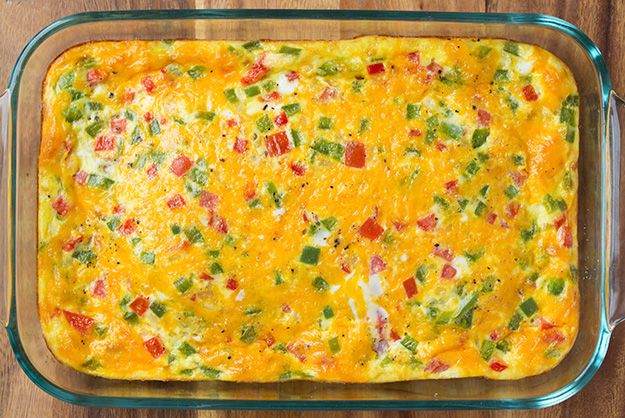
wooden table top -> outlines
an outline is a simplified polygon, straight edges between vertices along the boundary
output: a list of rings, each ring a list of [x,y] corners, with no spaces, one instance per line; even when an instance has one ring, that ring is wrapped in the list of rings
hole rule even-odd
[[[608,64],[615,90],[625,94],[625,0],[531,0],[517,1],[495,0],[393,0],[389,1],[327,0],[283,0],[279,1],[227,0],[218,1],[194,0],[151,1],[147,0],[58,0],[41,2],[36,0],[5,0],[0,3],[0,53],[3,63],[0,67],[0,86],[6,86],[11,69],[22,48],[35,33],[49,23],[59,18],[73,13],[98,10],[167,8],[279,8],[380,9],[448,11],[543,13],[560,17],[578,26],[598,45]],[[11,349],[5,332],[0,332],[0,416],[36,418],[59,417],[144,417],[148,416],[186,418],[196,417],[321,416],[328,418],[351,416],[359,417],[394,416],[447,417],[562,417],[585,416],[625,417],[625,325],[621,325],[613,334],[608,354],[601,368],[592,380],[579,394],[557,406],[537,411],[407,412],[257,412],[96,409],[69,405],[48,395],[34,385],[20,368]]]

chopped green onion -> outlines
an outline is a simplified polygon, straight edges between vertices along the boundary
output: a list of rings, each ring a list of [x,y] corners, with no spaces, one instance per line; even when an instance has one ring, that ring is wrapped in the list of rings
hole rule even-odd
[[[322,292],[326,291],[329,287],[329,285],[327,281],[322,277],[318,276],[312,281],[312,285],[314,289],[318,292]]]
[[[93,252],[90,248],[86,247],[78,247],[72,254],[72,258],[73,258],[88,266],[93,264],[97,258],[97,254]]]
[[[418,345],[418,342],[412,337],[408,335],[405,335],[400,341],[401,345],[405,347],[405,348],[413,354],[416,354]]]
[[[547,288],[550,293],[555,296],[559,296],[563,291],[565,286],[565,282],[563,278],[559,278],[550,280],[547,286]]]
[[[265,114],[260,118],[256,121],[256,123],[257,127],[260,132],[265,133],[269,131],[273,128],[273,123],[270,117],[266,114]]]
[[[532,315],[538,311],[538,307],[536,303],[533,298],[530,297],[524,301],[519,305],[520,310],[528,317],[532,316]]]
[[[166,306],[162,303],[158,301],[153,301],[150,305],[150,309],[157,317],[161,318],[167,311],[167,310]]]
[[[155,261],[155,255],[153,252],[149,252],[143,251],[140,255],[140,259],[141,263],[151,265],[153,265]]]
[[[474,131],[472,137],[472,146],[474,149],[480,147],[485,143],[487,139],[490,134],[490,130],[487,128],[479,128],[475,130]]]
[[[204,74],[206,70],[206,67],[202,65],[194,65],[194,66],[190,68],[187,72],[192,79],[197,79],[201,78]]]
[[[340,68],[338,64],[334,61],[331,60],[324,63],[320,66],[319,66],[316,73],[322,76],[329,76],[337,74],[340,70]]]
[[[203,119],[209,121],[213,121],[216,115],[215,112],[209,111],[201,111],[196,113],[196,118],[199,119]]]
[[[183,342],[182,342],[178,348],[178,351],[185,357],[189,357],[189,356],[194,354],[197,352],[195,348],[187,342],[185,341]]]
[[[420,112],[420,104],[407,104],[406,111],[406,119],[415,119],[419,116]]]
[[[300,256],[300,262],[307,264],[313,265],[317,265],[319,260],[320,252],[320,248],[309,246],[305,246]]]
[[[184,229],[184,233],[187,240],[193,244],[198,243],[204,242],[204,238],[202,234],[199,229],[195,226],[191,226]]]
[[[280,48],[279,53],[289,55],[299,56],[301,51],[301,49],[284,45]]]
[[[193,280],[189,277],[182,277],[175,281],[174,280],[174,285],[178,291],[182,294],[189,290],[193,285]]]
[[[104,121],[100,120],[92,123],[85,128],[86,133],[91,137],[95,137],[104,127],[105,125]]]
[[[234,89],[230,88],[232,89],[228,89],[224,90],[224,94],[227,99],[229,102],[234,104],[239,102],[239,100]]]
[[[133,325],[135,325],[139,323],[139,318],[137,314],[129,311],[124,313],[123,318],[125,320],[129,323]]]
[[[157,119],[153,119],[149,124],[149,131],[151,136],[155,136],[161,133],[161,130],[160,125]]]
[[[333,124],[332,119],[328,117],[324,116],[320,117],[319,119],[317,128],[320,129],[327,130],[332,128]]]
[[[244,94],[245,92],[246,97],[253,97],[259,95],[261,92],[260,87],[255,85],[256,86],[251,86],[247,88],[244,89]]]
[[[482,342],[480,349],[480,354],[482,358],[486,361],[489,361],[492,357],[495,351],[496,347],[496,343],[491,340],[487,339]]]
[[[299,103],[293,103],[282,106],[282,110],[288,115],[286,116],[292,116],[300,112],[301,108]]]
[[[240,340],[246,344],[250,344],[256,340],[257,336],[257,334],[254,327],[252,326],[243,326],[241,332]]]

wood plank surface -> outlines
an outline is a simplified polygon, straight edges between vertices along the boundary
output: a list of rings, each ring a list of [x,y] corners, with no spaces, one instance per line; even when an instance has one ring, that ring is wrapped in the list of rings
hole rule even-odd
[[[511,0],[398,0],[394,1],[374,0],[281,0],[277,1],[225,0],[218,1],[204,0],[149,1],[145,0],[52,0],[45,1],[29,0],[0,0],[0,86],[6,86],[13,65],[21,49],[36,32],[54,20],[72,13],[97,10],[115,10],[161,8],[175,9],[184,8],[267,8],[388,9],[407,10],[544,13],[560,17],[578,26],[598,45],[608,63],[615,90],[625,94],[625,1],[621,0]],[[589,384],[576,396],[557,406],[537,411],[507,411],[379,412],[265,412],[96,409],[69,405],[53,398],[36,387],[20,368],[11,349],[5,332],[0,332],[0,416],[8,418],[19,417],[31,418],[66,417],[78,418],[155,417],[181,418],[210,417],[315,417],[334,418],[351,416],[361,418],[390,417],[541,417],[545,418],[592,417],[625,417],[625,325],[621,325],[612,336],[610,347],[603,366]]]

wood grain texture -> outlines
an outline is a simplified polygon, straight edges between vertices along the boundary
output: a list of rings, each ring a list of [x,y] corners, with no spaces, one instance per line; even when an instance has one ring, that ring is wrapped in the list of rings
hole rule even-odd
[[[389,1],[379,0],[279,0],[275,1],[265,0],[196,0],[159,1],[137,0],[65,0],[35,1],[0,0],[0,54],[2,61],[0,68],[0,86],[6,86],[12,66],[21,49],[36,32],[52,21],[68,14],[94,10],[169,8],[294,8],[397,9],[406,10],[544,13],[560,17],[573,23],[589,35],[602,51],[608,63],[616,92],[625,93],[625,57],[622,52],[625,47],[625,2],[621,0],[604,1],[586,0],[525,0],[521,1],[495,0],[393,0]],[[20,369],[10,347],[6,333],[0,331],[0,416],[10,418],[17,417],[33,418],[64,417],[81,418],[153,417],[183,418],[268,417],[314,417],[335,418],[351,416],[360,418],[383,417],[387,418],[402,417],[535,417],[552,418],[585,416],[608,417],[625,417],[625,334],[625,326],[621,326],[613,334],[609,351],[602,367],[593,379],[578,395],[558,406],[538,411],[442,412],[308,412],[239,412],[97,409],[73,406],[54,399],[37,388]]]

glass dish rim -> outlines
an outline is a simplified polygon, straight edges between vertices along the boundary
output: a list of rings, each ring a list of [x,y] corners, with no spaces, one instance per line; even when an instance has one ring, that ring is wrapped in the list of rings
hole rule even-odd
[[[576,26],[562,19],[542,14],[433,12],[413,11],[343,10],[226,9],[188,9],[184,10],[141,10],[88,12],[69,15],[47,25],[28,42],[20,54],[11,74],[8,87],[11,108],[10,119],[11,126],[16,126],[19,94],[18,89],[23,69],[32,54],[42,42],[54,34],[70,26],[97,21],[216,19],[275,19],[413,21],[520,24],[543,26],[564,33],[580,44],[588,54],[599,76],[602,90],[602,111],[606,115],[611,91],[611,82],[606,64],[600,51],[591,39]],[[10,343],[20,366],[31,380],[45,392],[61,400],[77,405],[102,407],[197,409],[336,409],[378,409],[411,410],[420,409],[514,409],[543,408],[560,403],[578,393],[592,378],[605,358],[611,332],[605,312],[601,316],[599,334],[593,355],[583,371],[570,383],[554,392],[539,397],[518,399],[474,400],[252,400],[195,399],[186,398],[128,398],[112,396],[94,396],[77,393],[61,388],[46,378],[34,367],[21,344],[16,317],[16,295],[11,292],[9,316],[6,327]],[[9,264],[10,268],[9,287],[15,289],[16,241],[16,229],[11,227]],[[607,229],[607,202],[604,194],[601,199],[601,236],[605,238]],[[10,173],[16,173],[16,154],[17,135],[14,129],[11,133],[11,152]],[[12,175],[10,189],[11,196],[9,214],[13,220],[16,208],[16,178]],[[606,268],[600,268],[601,299],[605,309],[606,293]],[[606,188],[607,159],[602,155],[601,170],[602,176],[602,189]],[[602,239],[601,248],[601,258],[605,261],[606,245]],[[601,131],[601,141],[607,141],[605,127]],[[606,147],[602,145],[602,154]]]

